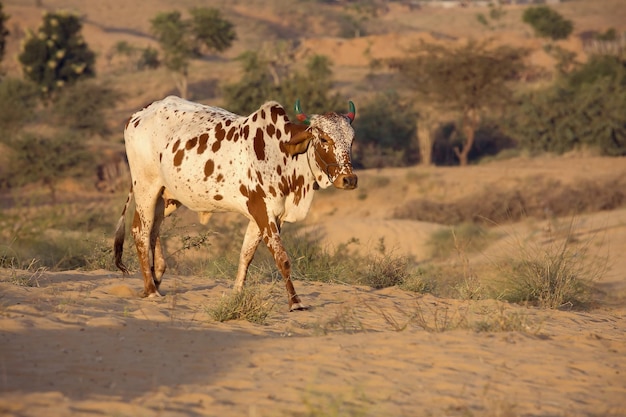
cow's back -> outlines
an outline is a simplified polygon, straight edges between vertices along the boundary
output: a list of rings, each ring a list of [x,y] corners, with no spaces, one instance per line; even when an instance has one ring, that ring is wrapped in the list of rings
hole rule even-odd
[[[241,189],[256,189],[259,182],[264,186],[279,182],[279,177],[286,174],[285,158],[280,150],[278,130],[284,130],[286,118],[271,120],[269,114],[272,103],[268,103],[266,108],[247,117],[238,116],[223,109],[190,102],[176,97],[171,96],[154,103],[133,115],[126,126],[125,139],[132,176],[154,184],[160,184],[168,190],[168,194],[194,211],[238,211],[247,215],[248,196]],[[284,211],[283,202],[276,201],[277,211]],[[271,129],[267,128],[268,123],[273,125]],[[268,136],[268,130],[274,134]]]

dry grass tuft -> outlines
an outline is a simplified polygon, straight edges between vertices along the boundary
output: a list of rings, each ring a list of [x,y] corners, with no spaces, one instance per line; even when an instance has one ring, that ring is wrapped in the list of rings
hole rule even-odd
[[[276,303],[273,294],[273,286],[262,286],[259,284],[252,283],[245,285],[241,292],[233,292],[226,294],[215,304],[207,307],[206,311],[209,316],[216,321],[223,322],[233,320],[245,320],[252,323],[259,324],[265,324],[269,316],[274,309]]]

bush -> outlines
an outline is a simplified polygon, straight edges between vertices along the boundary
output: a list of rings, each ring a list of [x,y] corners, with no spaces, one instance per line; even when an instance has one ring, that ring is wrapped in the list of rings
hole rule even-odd
[[[4,134],[0,136],[0,142],[7,142],[11,136],[7,133],[12,133],[20,129],[24,123],[34,116],[34,110],[38,96],[38,91],[34,84],[30,83],[14,78],[5,78],[0,83],[0,129]]]
[[[63,90],[55,101],[54,112],[58,119],[59,124],[71,129],[76,129],[85,131],[95,134],[105,134],[109,132],[104,115],[106,110],[113,108],[118,98],[118,94],[113,90],[99,83],[90,81],[83,81]]]
[[[507,123],[506,130],[518,142],[519,146],[532,152],[548,152],[563,153],[583,146],[598,149],[602,155],[617,156],[626,155],[626,68],[623,62],[616,58],[608,57],[596,57],[575,71],[565,76],[555,85],[545,90],[529,94],[521,98],[519,109]]]
[[[538,181],[531,187],[520,187],[514,190],[497,189],[492,187],[482,192],[467,196],[454,201],[435,201],[423,199],[412,200],[394,211],[394,218],[407,219],[451,225],[457,225],[465,222],[491,224],[498,224],[516,221],[528,217],[543,219],[552,216],[565,216],[604,210],[612,210],[626,205],[626,179],[619,176],[600,183],[593,181],[580,181],[573,186],[565,185],[555,181],[549,183]]]
[[[41,183],[48,187],[54,200],[57,183],[64,178],[84,176],[84,173],[93,168],[93,154],[88,151],[84,143],[84,137],[74,135],[64,130],[53,137],[30,134],[25,134],[14,139],[9,144],[12,153],[6,181],[9,185],[20,186],[32,183]]]
[[[536,36],[550,38],[553,40],[567,39],[573,30],[573,23],[569,20],[564,19],[561,15],[549,7],[547,6],[539,6],[537,7],[530,7],[525,10],[522,17],[523,22],[532,26],[535,32]]]
[[[565,308],[581,308],[590,304],[592,288],[591,284],[606,271],[606,259],[592,258],[589,253],[591,241],[581,242],[576,241],[571,226],[566,235],[563,239],[550,239],[548,244],[532,246],[520,243],[519,254],[504,264],[502,268],[506,280],[503,298],[509,302],[528,303],[544,308],[554,309]]]
[[[384,166],[406,166],[420,161],[416,138],[417,120],[418,114],[412,107],[409,101],[401,99],[397,91],[388,91],[379,94],[362,105],[359,111],[360,116],[355,120],[354,126],[358,139],[359,148],[355,151],[354,160],[355,164],[367,168],[378,168]]]

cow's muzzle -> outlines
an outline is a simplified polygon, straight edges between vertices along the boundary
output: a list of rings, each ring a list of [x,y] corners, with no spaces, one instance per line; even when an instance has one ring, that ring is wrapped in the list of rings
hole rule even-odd
[[[350,190],[357,188],[358,179],[357,175],[353,174],[342,174],[337,177],[333,183],[336,188]]]

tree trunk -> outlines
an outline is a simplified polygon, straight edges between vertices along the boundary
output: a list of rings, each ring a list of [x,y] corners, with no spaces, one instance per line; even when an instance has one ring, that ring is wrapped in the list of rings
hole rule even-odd
[[[475,133],[478,127],[480,120],[480,116],[477,110],[472,108],[467,110],[464,112],[462,129],[465,136],[465,142],[460,150],[458,146],[454,148],[454,153],[458,158],[461,166],[466,166],[468,163],[468,156],[473,146],[475,138]]]
[[[430,121],[425,117],[420,117],[417,123],[417,137],[420,155],[420,160],[422,165],[428,166],[432,164],[432,151],[433,143],[431,131],[430,129],[431,125]]]
[[[185,68],[183,71],[177,72],[172,73],[173,78],[177,89],[179,92],[180,97],[184,99],[188,99],[188,72]]]

